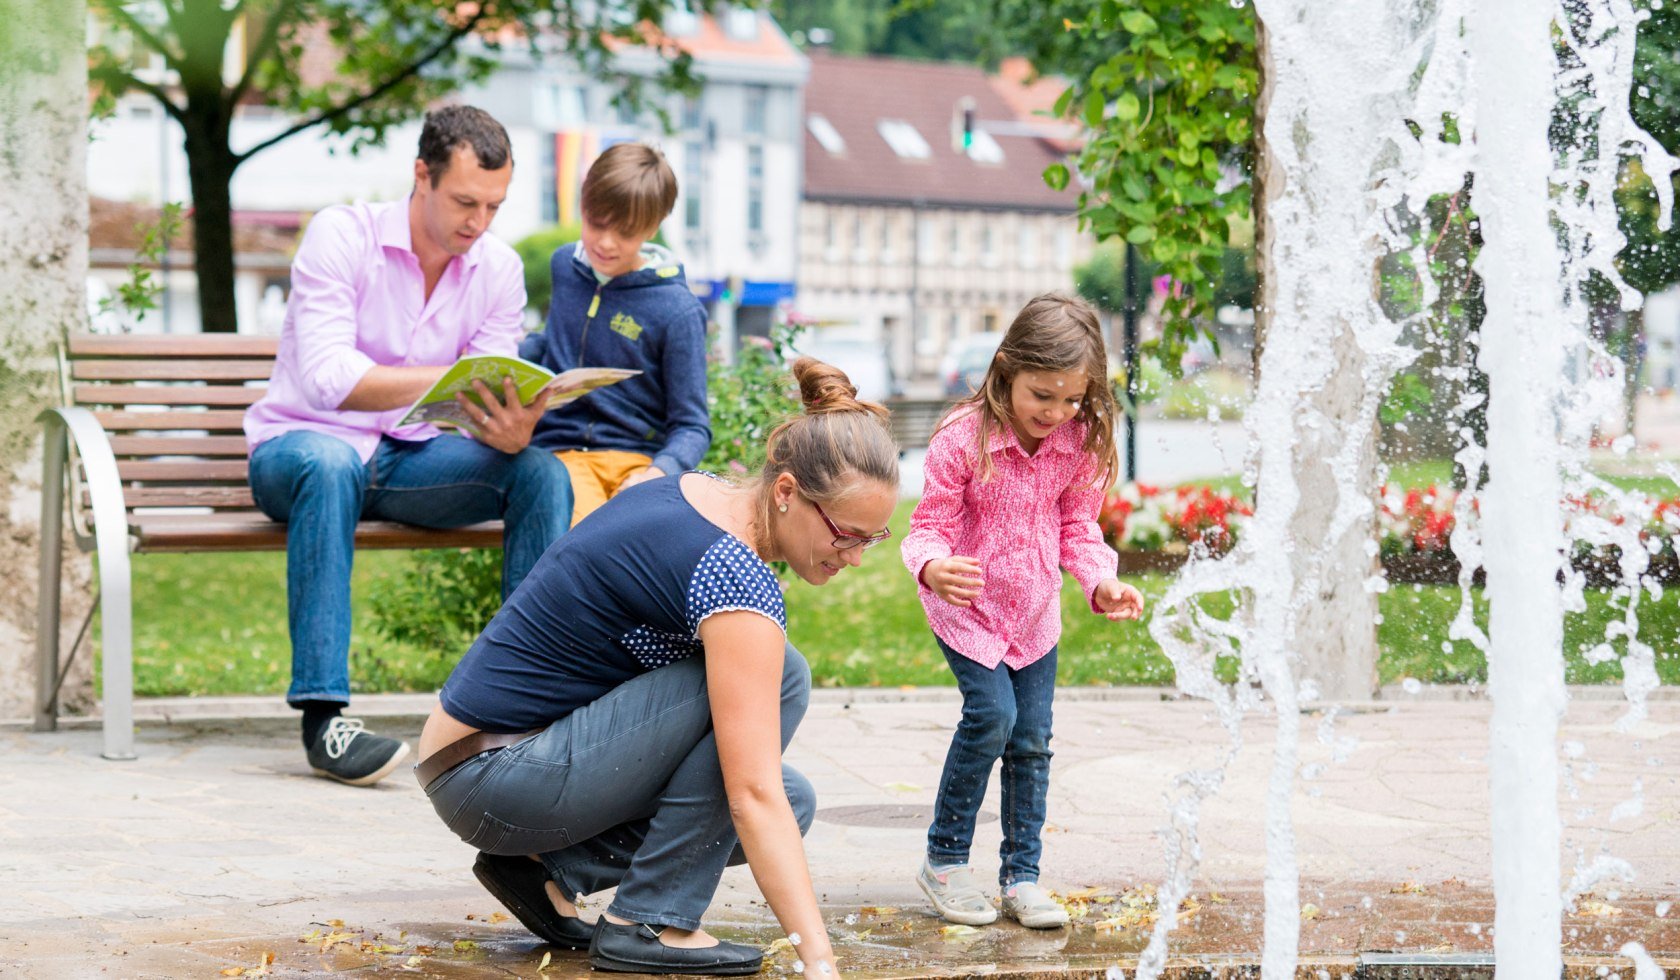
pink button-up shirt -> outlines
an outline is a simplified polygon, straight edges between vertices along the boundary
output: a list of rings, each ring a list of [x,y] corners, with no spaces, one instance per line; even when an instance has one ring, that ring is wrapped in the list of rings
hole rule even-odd
[[[1069,570],[1090,598],[1099,583],[1117,573],[1118,555],[1103,540],[1096,518],[1106,489],[1095,484],[1092,458],[1083,451],[1084,424],[1070,421],[1049,433],[1035,454],[1027,455],[1011,428],[992,434],[987,447],[994,467],[990,479],[981,483],[976,468],[979,413],[970,412],[943,426],[932,438],[926,458],[924,495],[911,517],[911,529],[900,547],[904,563],[918,582],[920,597],[933,632],[959,653],[991,669],[1001,662],[1017,670],[1042,658],[1061,636],[1059,567]],[[979,561],[985,588],[967,609],[949,604],[921,582],[921,571],[929,561],[954,555],[971,556]]]
[[[524,287],[521,261],[510,246],[485,234],[465,254],[451,259],[428,300],[424,292],[424,275],[411,244],[408,197],[396,202],[329,207],[312,218],[292,265],[292,286],[274,371],[266,394],[246,411],[244,427],[250,447],[296,428],[333,435],[352,445],[366,462],[383,436],[422,441],[440,434],[433,425],[397,426],[406,409],[379,412],[342,410],[338,407],[372,366],[450,365],[466,353],[515,355],[523,332]]]

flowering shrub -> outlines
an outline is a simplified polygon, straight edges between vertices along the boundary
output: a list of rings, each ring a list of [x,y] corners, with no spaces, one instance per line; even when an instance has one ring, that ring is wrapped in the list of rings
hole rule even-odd
[[[1188,485],[1167,489],[1145,483],[1132,483],[1121,486],[1108,495],[1099,515],[1099,524],[1110,543],[1119,550],[1184,552],[1199,544],[1215,554],[1228,550],[1236,541],[1243,524],[1253,513],[1250,504],[1235,495],[1224,495],[1207,486]]]
[[[1425,488],[1413,488],[1401,491],[1383,485],[1379,497],[1378,520],[1380,553],[1385,557],[1404,554],[1444,554],[1449,551],[1449,539],[1455,524],[1453,509],[1458,495],[1450,490],[1443,491],[1431,484]]]
[[[1221,494],[1206,485],[1185,485],[1172,489],[1136,482],[1120,486],[1109,494],[1099,514],[1099,523],[1108,541],[1119,551],[1182,553],[1199,544],[1218,555],[1235,544],[1252,512],[1251,506],[1238,496]],[[1456,491],[1431,485],[1419,488],[1381,487],[1377,517],[1380,553],[1384,558],[1427,555],[1451,561],[1450,537],[1455,525]],[[1673,555],[1680,536],[1680,497],[1653,501],[1654,513],[1639,533],[1652,555]],[[1573,525],[1584,515],[1591,515],[1621,526],[1634,518],[1618,511],[1614,501],[1601,495],[1571,496],[1563,501],[1565,535],[1572,540],[1577,536]],[[1582,542],[1577,549],[1592,550]]]

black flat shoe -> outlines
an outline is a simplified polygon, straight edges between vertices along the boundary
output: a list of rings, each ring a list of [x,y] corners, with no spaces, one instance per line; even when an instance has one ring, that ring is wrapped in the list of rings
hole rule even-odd
[[[693,949],[671,947],[659,942],[660,928],[644,924],[618,925],[603,918],[597,920],[593,940],[590,945],[590,963],[595,970],[655,974],[744,975],[760,972],[764,955],[757,948],[720,940],[717,946]]]
[[[575,950],[590,948],[594,928],[576,916],[564,916],[556,910],[546,891],[547,873],[540,863],[521,856],[499,856],[480,852],[473,868],[474,874],[484,887],[530,931],[549,944]]]

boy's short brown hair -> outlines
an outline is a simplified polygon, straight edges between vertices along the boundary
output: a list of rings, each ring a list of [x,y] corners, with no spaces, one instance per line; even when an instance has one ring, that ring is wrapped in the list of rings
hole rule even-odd
[[[661,152],[645,143],[628,142],[613,145],[603,152],[591,166],[582,185],[581,208],[583,215],[593,224],[638,237],[651,237],[674,208],[678,191],[676,176]]]

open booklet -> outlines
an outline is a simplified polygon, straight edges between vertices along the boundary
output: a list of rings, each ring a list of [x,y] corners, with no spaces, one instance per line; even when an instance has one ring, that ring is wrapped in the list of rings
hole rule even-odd
[[[637,370],[601,367],[577,368],[556,374],[539,365],[516,357],[497,355],[470,355],[457,362],[408,408],[399,425],[427,423],[465,428],[472,431],[475,427],[455,397],[459,392],[478,402],[473,382],[481,380],[498,399],[503,395],[503,377],[512,376],[522,401],[528,404],[545,393],[549,409],[571,402],[589,392],[641,373]]]

